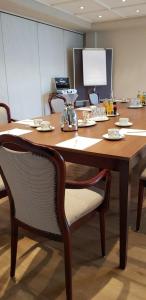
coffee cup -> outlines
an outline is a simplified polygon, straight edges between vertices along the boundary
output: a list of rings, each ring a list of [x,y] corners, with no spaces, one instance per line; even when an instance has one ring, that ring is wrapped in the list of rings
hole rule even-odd
[[[33,122],[34,122],[34,126],[40,126],[40,124],[41,124],[43,120],[41,119],[34,119]]]
[[[125,117],[127,118],[119,118],[119,123],[121,126],[128,125],[129,119],[130,118]]]
[[[46,121],[42,121],[40,125],[40,126],[42,129],[46,129],[50,128],[50,122]]]
[[[119,129],[115,128],[111,128],[109,129],[108,130],[108,134],[109,138],[116,138],[120,137],[120,133]]]

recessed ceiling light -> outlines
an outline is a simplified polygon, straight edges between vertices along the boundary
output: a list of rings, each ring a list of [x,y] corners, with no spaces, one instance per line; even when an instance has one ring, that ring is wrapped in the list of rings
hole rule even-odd
[[[138,9],[137,8],[136,13],[139,13],[141,11]]]
[[[126,2],[126,0],[122,0],[122,2]]]
[[[97,16],[100,18],[102,18],[102,15]]]
[[[83,10],[84,8],[84,6],[80,6],[80,9]]]

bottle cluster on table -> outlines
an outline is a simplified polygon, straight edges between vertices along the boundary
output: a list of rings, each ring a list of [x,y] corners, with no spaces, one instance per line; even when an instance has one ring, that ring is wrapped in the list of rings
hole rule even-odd
[[[113,99],[109,99],[111,100],[105,100],[103,103],[103,104],[105,108],[106,114],[111,115],[116,115],[117,113],[117,104],[115,100]]]

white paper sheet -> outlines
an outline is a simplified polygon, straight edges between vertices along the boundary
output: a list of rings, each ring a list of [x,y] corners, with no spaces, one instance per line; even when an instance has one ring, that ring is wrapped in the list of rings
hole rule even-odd
[[[146,130],[140,129],[130,129],[122,128],[120,131],[121,134],[127,135],[142,136],[146,136]]]
[[[34,126],[34,121],[30,119],[26,119],[24,120],[16,121],[15,123],[26,125],[32,126],[33,124]]]
[[[7,131],[4,131],[0,132],[0,135],[4,134],[8,134],[17,136],[32,132],[31,130],[27,130],[16,128],[12,129],[11,129]]]
[[[60,143],[56,144],[56,146],[58,146],[66,148],[76,149],[81,150],[89,147],[103,140],[101,139],[89,138],[78,136],[77,137],[70,139]]]

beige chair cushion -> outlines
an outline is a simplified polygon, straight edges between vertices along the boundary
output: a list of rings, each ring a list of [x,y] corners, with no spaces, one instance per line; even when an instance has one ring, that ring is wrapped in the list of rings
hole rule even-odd
[[[96,192],[91,190],[85,189],[66,189],[65,194],[65,212],[69,225],[70,225],[95,209],[103,202],[104,196],[104,191],[100,189],[96,189]]]
[[[0,177],[0,192],[4,190],[5,190],[5,188],[1,175]]]
[[[146,170],[145,168],[141,174],[140,179],[146,180]]]

